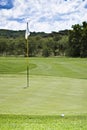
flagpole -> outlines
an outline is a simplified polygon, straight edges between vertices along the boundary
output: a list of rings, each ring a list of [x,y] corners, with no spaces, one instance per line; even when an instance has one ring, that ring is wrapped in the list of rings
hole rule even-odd
[[[28,37],[30,34],[28,27],[28,21],[27,23],[27,27],[25,36],[26,40],[26,49],[27,53],[26,51],[27,56],[26,61],[27,59],[27,87],[29,87],[29,48]]]
[[[29,59],[28,61],[29,53],[29,48],[28,41],[28,37],[27,40],[27,87],[29,87]],[[27,24],[28,24],[28,23],[27,22]]]

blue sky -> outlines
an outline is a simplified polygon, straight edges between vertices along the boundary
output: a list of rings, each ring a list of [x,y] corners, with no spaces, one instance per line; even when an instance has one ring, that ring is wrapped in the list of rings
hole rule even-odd
[[[79,24],[80,24],[84,21],[87,21],[87,0],[0,0],[0,29],[4,29],[21,30],[25,30],[26,28],[26,23],[29,19],[30,21],[30,25],[29,23],[30,29],[30,31],[42,32],[43,31],[48,33],[53,31],[57,31],[67,29],[71,29],[71,26],[78,23]]]

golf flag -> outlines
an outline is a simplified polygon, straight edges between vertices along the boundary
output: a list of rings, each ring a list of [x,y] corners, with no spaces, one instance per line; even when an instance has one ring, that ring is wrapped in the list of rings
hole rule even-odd
[[[25,38],[27,41],[29,34],[30,36],[30,32],[28,27],[28,23],[27,21],[27,26],[25,34]]]

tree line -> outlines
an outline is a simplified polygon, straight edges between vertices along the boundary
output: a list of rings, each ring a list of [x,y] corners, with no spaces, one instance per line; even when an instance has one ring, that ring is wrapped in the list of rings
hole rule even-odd
[[[87,22],[83,22],[82,25],[76,24],[72,26],[72,30],[64,30],[57,32],[46,33],[44,32],[31,32],[31,36],[30,34],[28,42],[29,46],[29,56],[33,57],[34,56],[42,56],[46,57],[53,56],[63,56],[80,57],[87,57]],[[2,55],[6,56],[13,55],[17,56],[19,55],[26,56],[26,45],[25,34],[25,30],[22,31],[18,30],[20,31],[5,30],[1,29],[0,32],[0,53],[1,57]]]

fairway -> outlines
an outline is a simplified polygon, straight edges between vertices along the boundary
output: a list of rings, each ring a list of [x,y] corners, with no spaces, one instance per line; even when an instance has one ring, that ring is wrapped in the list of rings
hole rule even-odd
[[[25,128],[27,130],[27,128],[31,130],[33,129],[38,130],[46,130],[50,129],[55,130],[59,129],[62,130],[62,129],[67,130],[67,128],[70,130],[75,130],[75,128],[83,130],[87,129],[87,124],[86,126],[87,118],[87,100],[86,102],[87,96],[87,59],[73,58],[29,58],[29,86],[30,87],[26,88],[26,81],[27,83],[26,74],[26,58],[11,58],[1,57],[0,60],[0,120],[1,124],[0,127],[2,130],[6,130],[7,128],[10,130],[18,128],[24,129]],[[61,116],[62,112],[63,114],[64,112],[65,116],[63,119]],[[4,126],[4,122],[6,121],[7,123],[5,128]],[[26,115],[24,116],[22,117],[22,115]],[[63,124],[65,123],[66,125]]]

